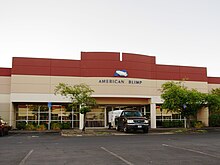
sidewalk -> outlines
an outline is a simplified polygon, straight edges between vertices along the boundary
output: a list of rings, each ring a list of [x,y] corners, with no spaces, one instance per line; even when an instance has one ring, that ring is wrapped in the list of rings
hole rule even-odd
[[[11,130],[10,129],[9,134],[59,134],[62,136],[99,136],[116,135],[127,135],[144,134],[142,131],[135,133],[126,133],[117,131],[114,129],[102,128],[98,129],[86,128],[86,129],[85,133],[78,129],[73,129],[55,130],[48,130],[40,131],[22,130]],[[158,128],[156,129],[149,129],[149,133],[148,134],[166,134],[171,132],[177,129],[174,128],[170,129],[164,129]],[[144,133],[146,134],[148,133]]]
[[[139,134],[148,135],[153,135],[172,134],[187,134],[202,133],[215,132],[219,132],[220,134],[220,127],[204,127],[206,128],[198,129],[194,129],[176,128],[161,128],[149,129],[149,133],[143,133],[142,131],[134,133],[126,133],[117,131],[114,129],[106,129],[108,128],[100,129],[86,129],[85,133],[78,129],[72,130],[62,130],[61,132],[61,136],[97,136],[118,135],[141,135]]]
[[[182,128],[161,128],[149,129],[149,133],[142,133],[142,131],[134,133],[126,133],[117,131],[114,129],[109,129],[105,128],[95,129],[87,128],[85,132],[80,131],[82,130],[76,129],[57,130],[50,130],[38,131],[20,130],[11,130],[10,129],[9,134],[59,134],[62,136],[101,136],[120,135],[141,135],[139,134],[148,135],[154,135],[159,134],[157,135],[163,134],[167,134],[186,133],[200,133],[215,132],[219,132],[220,134],[220,127],[204,127],[206,128],[198,129],[187,129],[189,130]]]
[[[10,129],[9,134],[54,134],[52,133],[56,134],[61,132],[61,130],[50,130],[38,131],[32,130],[34,131],[30,130],[11,130]]]

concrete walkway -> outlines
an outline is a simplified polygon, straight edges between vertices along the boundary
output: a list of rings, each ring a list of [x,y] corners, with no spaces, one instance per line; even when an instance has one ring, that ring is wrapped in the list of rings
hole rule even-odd
[[[87,128],[85,132],[80,131],[82,130],[76,129],[56,130],[35,131],[23,130],[11,130],[10,129],[9,134],[59,134],[62,136],[98,136],[121,135],[138,135],[143,134],[143,135],[147,134],[151,135],[160,134],[166,134],[185,133],[199,133],[216,132],[220,132],[220,127],[204,127],[206,128],[198,129],[193,129],[175,128],[163,128],[149,129],[149,133],[142,133],[142,131],[134,133],[126,133],[117,131],[114,129],[108,129],[104,128],[100,129],[95,129]]]

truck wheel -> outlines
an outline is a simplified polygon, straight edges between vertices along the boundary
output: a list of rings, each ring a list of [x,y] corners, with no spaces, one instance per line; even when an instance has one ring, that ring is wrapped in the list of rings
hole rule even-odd
[[[8,131],[9,132],[7,128],[4,133],[4,135],[8,135]]]
[[[111,127],[111,123],[108,124],[108,129],[111,129],[112,125]]]
[[[123,129],[123,130],[126,134],[128,131],[127,127],[125,126]]]
[[[148,128],[144,129],[143,130],[144,133],[148,133]]]
[[[3,129],[0,133],[0,136],[4,136],[4,132]]]
[[[115,126],[117,131],[120,131],[120,129],[118,125]]]

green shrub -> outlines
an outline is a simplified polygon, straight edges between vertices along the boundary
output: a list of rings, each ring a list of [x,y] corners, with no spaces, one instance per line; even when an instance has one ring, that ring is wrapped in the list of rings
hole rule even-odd
[[[46,128],[44,124],[40,124],[42,125],[38,125],[36,128],[37,131],[41,131],[46,130]]]
[[[36,130],[36,128],[32,123],[28,123],[27,125],[26,123],[25,130]]]
[[[60,130],[61,128],[61,123],[53,123],[55,122],[51,123],[51,129],[56,130]]]
[[[19,121],[21,122],[17,122],[16,127],[16,128],[20,130],[24,130],[26,126],[26,122],[24,121]]]
[[[199,129],[205,126],[203,125],[202,121],[196,121],[194,125],[195,128]]]
[[[172,120],[164,120],[166,121],[162,121],[162,127],[169,128],[174,128],[183,127],[184,126],[184,122],[183,121],[175,120],[170,121]]]
[[[64,122],[61,124],[61,128],[64,129],[70,129],[71,127],[70,122]]]
[[[209,117],[209,126],[214,127],[219,127],[220,125],[220,114],[211,114]]]

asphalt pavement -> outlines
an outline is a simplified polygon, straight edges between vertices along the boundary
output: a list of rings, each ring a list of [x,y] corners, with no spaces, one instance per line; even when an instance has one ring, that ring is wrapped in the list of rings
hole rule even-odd
[[[0,138],[0,164],[15,165],[24,165],[22,164],[32,165],[39,164],[44,165],[62,165],[66,164],[71,165],[126,165],[137,165],[154,164],[158,165],[163,164],[176,165],[178,164],[197,165],[215,165],[219,164],[220,158],[220,131],[213,131],[215,132],[191,134],[137,134],[133,135],[128,133],[126,136],[97,136],[65,137],[56,132],[46,133],[40,133],[14,134]]]

